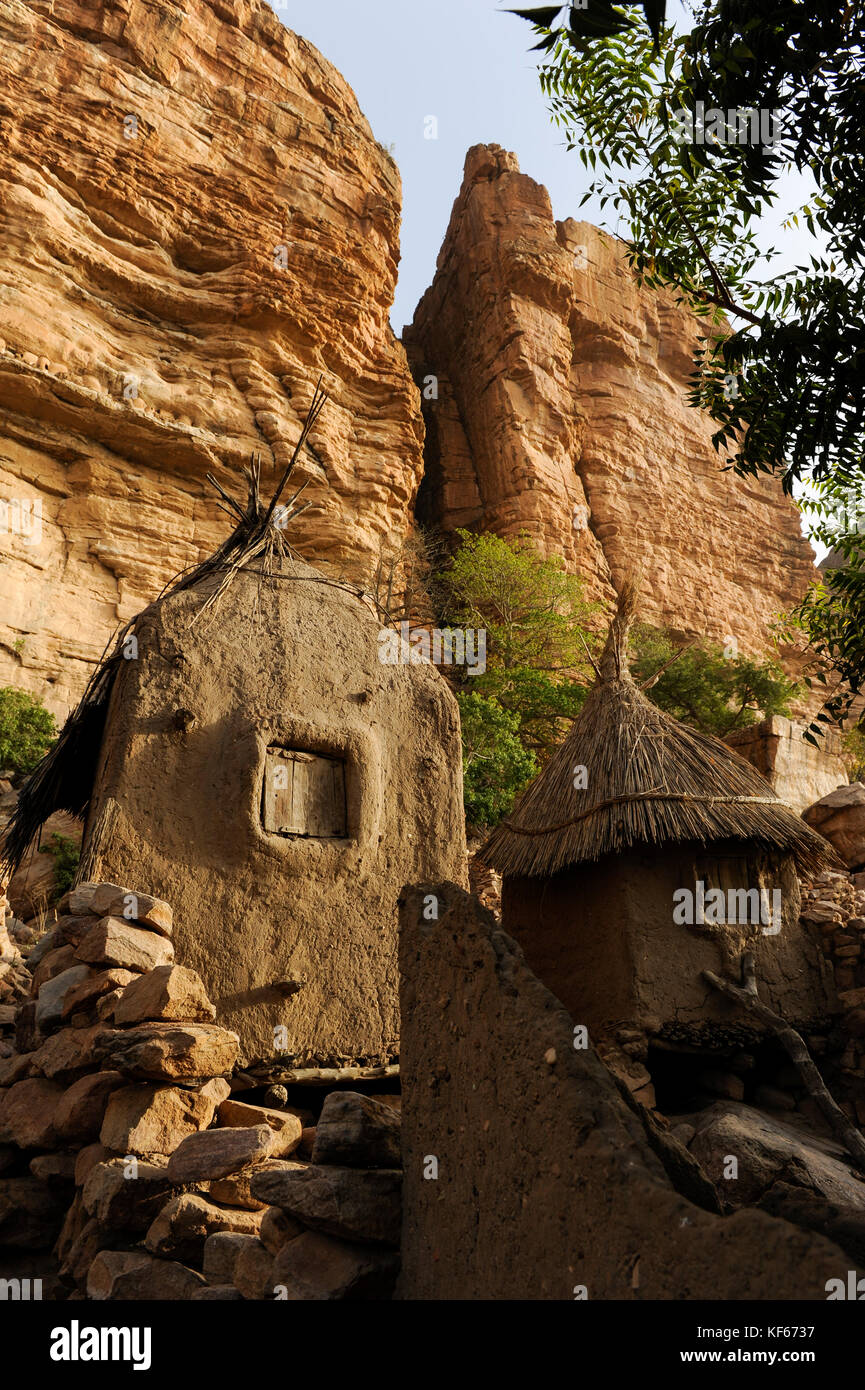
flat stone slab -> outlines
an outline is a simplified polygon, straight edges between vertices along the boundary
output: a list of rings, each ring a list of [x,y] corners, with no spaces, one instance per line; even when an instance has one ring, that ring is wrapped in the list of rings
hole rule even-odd
[[[398,1247],[400,1241],[402,1172],[391,1169],[372,1170],[309,1165],[295,1170],[267,1170],[253,1176],[250,1186],[253,1196],[281,1208],[306,1226],[350,1241],[369,1242]]]

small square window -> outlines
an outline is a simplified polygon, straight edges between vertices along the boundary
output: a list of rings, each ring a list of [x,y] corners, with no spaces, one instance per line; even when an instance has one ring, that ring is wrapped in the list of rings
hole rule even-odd
[[[303,751],[271,747],[267,749],[262,800],[262,823],[265,830],[280,835],[316,838],[343,838],[347,836],[347,826],[344,760]]]

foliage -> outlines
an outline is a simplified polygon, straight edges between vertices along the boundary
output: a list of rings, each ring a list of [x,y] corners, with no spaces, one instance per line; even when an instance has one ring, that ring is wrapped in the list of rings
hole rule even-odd
[[[587,625],[597,606],[584,601],[580,579],[566,572],[560,558],[543,558],[525,534],[512,541],[459,530],[459,547],[448,565],[435,575],[434,592],[445,625],[486,631],[486,670],[464,677],[458,697],[462,716],[465,802],[468,820],[478,826],[490,827],[508,813],[518,792],[529,782],[581,709],[591,669],[585,652],[598,642]]]
[[[5,687],[0,690],[0,770],[11,769],[15,774],[25,775],[32,771],[46,753],[56,737],[55,719],[34,696],[13,687]]]
[[[447,625],[486,631],[486,671],[464,677],[473,692],[495,702],[495,706],[516,717],[520,741],[543,761],[581,709],[592,670],[586,655],[598,642],[588,625],[598,606],[584,601],[580,579],[566,572],[560,557],[543,558],[524,534],[513,541],[459,530],[460,545],[449,566],[437,575],[437,597]]]
[[[691,399],[718,423],[714,438],[739,473],[774,472],[789,493],[797,481],[808,480],[831,512],[852,489],[862,492],[865,395],[860,389],[865,346],[865,179],[865,103],[862,99],[863,0],[784,0],[763,8],[741,0],[703,0],[689,34],[661,24],[663,6],[642,17],[635,6],[611,7],[624,21],[592,37],[575,7],[543,10],[517,12],[534,23],[546,56],[540,78],[556,121],[595,178],[590,190],[625,221],[629,261],[641,282],[671,287],[703,320],[706,329],[695,362]],[[865,556],[861,532],[845,532],[836,543],[846,567],[834,570],[794,613],[793,622],[855,692],[865,684],[865,625],[862,605]],[[766,278],[762,265],[776,252],[759,241],[759,217],[775,203],[791,169],[809,178],[814,193],[789,222],[823,238],[826,249],[792,272]],[[739,138],[739,113],[761,112],[768,125],[758,138]],[[824,712],[830,719],[849,708],[849,697],[838,689]]]
[[[534,754],[525,747],[520,735],[520,720],[518,714],[507,711],[493,698],[469,690],[458,694],[462,729],[464,772],[464,801],[467,820],[477,829],[486,829],[496,824],[511,810],[516,796],[538,772],[538,764]]]
[[[583,600],[581,580],[565,571],[563,561],[558,557],[542,558],[525,532],[512,542],[491,534],[478,535],[460,528],[456,533],[461,543],[449,567],[438,574],[440,603],[448,623],[487,631],[488,661],[507,671],[528,667],[553,674],[588,672],[585,642],[589,640],[587,622],[597,607]]]
[[[797,693],[797,686],[789,680],[777,662],[757,662],[747,657],[727,655],[721,647],[709,643],[695,644],[676,657],[666,670],[662,670],[678,649],[667,631],[640,624],[631,641],[636,655],[630,666],[635,679],[640,685],[660,671],[657,681],[644,692],[659,708],[697,729],[722,738],[733,731],[775,714],[790,715],[790,699]]]
[[[851,783],[858,781],[865,781],[865,726],[861,722],[843,736],[841,756]]]
[[[50,835],[50,841],[43,845],[44,849],[54,857],[54,885],[53,900],[59,899],[75,884],[80,858],[80,846],[75,840],[55,832]]]

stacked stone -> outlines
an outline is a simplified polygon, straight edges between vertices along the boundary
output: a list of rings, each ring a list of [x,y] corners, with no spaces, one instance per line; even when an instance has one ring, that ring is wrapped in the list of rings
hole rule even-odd
[[[811,884],[803,885],[801,917],[820,937],[824,953],[832,966],[842,1012],[840,1024],[844,1045],[842,1054],[833,1067],[833,1088],[840,1088],[841,1104],[859,1125],[865,1124],[865,978],[865,872],[827,872],[815,878]]]
[[[0,1062],[0,1246],[29,1256],[53,1249],[61,1282],[51,1295],[100,1299],[385,1297],[392,1287],[399,1234],[398,1116],[382,1103],[344,1093],[327,1097],[318,1130],[310,1112],[287,1107],[287,1095],[274,1088],[277,1106],[250,1105],[232,1097],[230,1080],[238,1057],[238,1036],[214,1024],[215,1010],[197,973],[173,963],[171,908],[160,900],[111,884],[83,884],[66,896],[57,925],[32,953],[32,996],[17,1011],[15,1053]],[[276,1291],[275,1264],[282,1247],[306,1234],[309,1270],[292,1275],[286,1255],[285,1295]],[[338,1119],[348,1099],[356,1102],[354,1121]],[[297,1197],[291,1181],[313,1181]],[[231,1253],[231,1278],[225,1278],[227,1253]],[[310,1215],[290,1215],[292,1205]],[[314,1181],[323,1170],[329,1182]]]
[[[314,1135],[311,1163],[297,1162],[259,1167],[250,1178],[250,1194],[266,1206],[257,1234],[217,1233],[205,1242],[203,1271],[209,1287],[192,1295],[197,1301],[244,1299],[307,1301],[391,1298],[398,1270],[401,1215],[400,1122],[399,1111],[384,1099],[333,1090],[325,1099]]]
[[[9,1057],[14,1050],[13,1034],[17,1006],[29,993],[31,978],[21,951],[18,930],[21,926],[13,916],[4,892],[0,888],[0,1060]]]

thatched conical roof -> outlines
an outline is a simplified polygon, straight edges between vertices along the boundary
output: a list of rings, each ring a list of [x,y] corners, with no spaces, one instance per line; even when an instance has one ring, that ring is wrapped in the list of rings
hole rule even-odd
[[[541,877],[633,847],[686,843],[703,845],[735,841],[794,855],[800,872],[805,875],[835,862],[831,847],[779,798],[757,771],[720,740],[680,723],[651,703],[634,682],[627,665],[627,641],[636,606],[636,586],[630,581],[624,585],[599,667],[599,674],[569,735],[519,800],[510,816],[498,826],[481,851],[483,861],[502,874]],[[575,788],[575,768],[586,768],[586,788]]]

